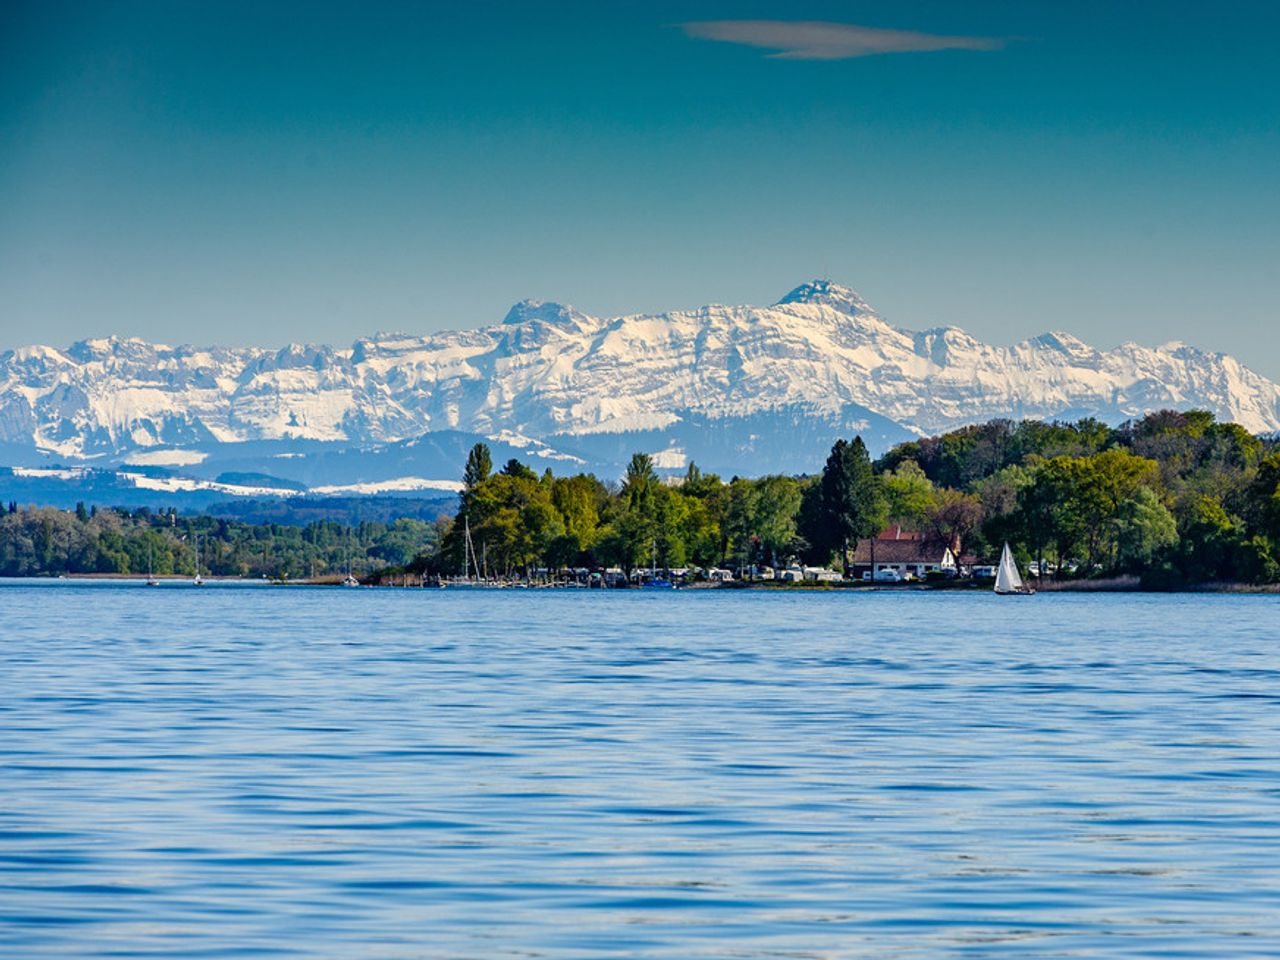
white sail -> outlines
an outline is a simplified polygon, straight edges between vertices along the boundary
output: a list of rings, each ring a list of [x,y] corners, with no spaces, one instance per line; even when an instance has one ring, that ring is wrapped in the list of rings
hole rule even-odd
[[[1010,548],[1006,542],[1003,549],[997,573],[994,589],[997,594],[1004,594],[1021,592],[1024,588],[1023,583],[1014,562]]]

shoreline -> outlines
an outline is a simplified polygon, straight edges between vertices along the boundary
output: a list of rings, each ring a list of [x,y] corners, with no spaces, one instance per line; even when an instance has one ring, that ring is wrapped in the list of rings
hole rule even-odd
[[[905,583],[823,582],[760,581],[698,582],[678,587],[679,591],[732,590],[783,592],[851,592],[864,591],[917,593],[940,592],[991,592],[990,583],[909,582]],[[1280,584],[1254,584],[1239,582],[1211,582],[1170,589],[1144,589],[1136,576],[1096,580],[1046,581],[1034,584],[1037,593],[1255,594],[1280,594]],[[336,575],[280,581],[262,578],[204,575],[205,582],[232,583],[295,587],[326,587],[341,586],[343,577]],[[43,580],[144,582],[146,574],[96,573],[39,574],[27,577],[0,576],[0,581],[25,580]],[[518,589],[600,591],[579,585],[567,586],[516,581],[498,586],[484,587],[478,589]],[[441,589],[437,587],[374,580],[360,583],[361,587],[388,589]],[[161,584],[190,583],[191,575],[154,575]],[[643,590],[637,587],[603,588],[603,592]],[[475,584],[460,589],[477,589]]]

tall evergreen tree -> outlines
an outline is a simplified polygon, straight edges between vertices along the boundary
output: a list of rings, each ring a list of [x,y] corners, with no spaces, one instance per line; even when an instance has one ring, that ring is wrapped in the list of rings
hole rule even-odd
[[[620,519],[619,529],[625,549],[623,565],[628,570],[641,565],[656,550],[660,524],[657,500],[659,484],[652,457],[645,453],[638,452],[633,454],[627,466],[622,493],[625,503],[625,511]]]
[[[464,486],[468,491],[488,478],[492,470],[492,458],[490,450],[485,443],[476,443],[468,454],[463,477]]]
[[[509,459],[500,472],[503,475],[528,480],[536,481],[538,478],[536,473],[530,468],[515,458]]]
[[[886,506],[879,479],[874,473],[867,449],[860,436],[851,441],[837,440],[827,460],[821,480],[821,502],[823,515],[833,541],[841,545],[843,571],[846,578],[849,574],[849,542],[863,538],[874,537],[883,523]]]
[[[630,502],[634,505],[638,499],[647,496],[651,491],[652,486],[657,482],[657,477],[652,456],[646,453],[638,452],[633,454],[628,464],[625,477],[624,487],[628,494]]]

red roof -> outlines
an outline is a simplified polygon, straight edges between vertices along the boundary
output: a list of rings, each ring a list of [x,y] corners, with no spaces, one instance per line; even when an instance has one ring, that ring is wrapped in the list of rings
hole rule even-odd
[[[916,531],[904,530],[899,524],[885,529],[878,533],[876,537],[877,542],[884,541],[889,541],[893,542],[902,541],[922,541],[927,538],[920,532]]]
[[[918,539],[883,539],[877,536],[875,544],[875,563],[933,565],[942,563],[948,546],[942,541]],[[869,564],[871,560],[871,540],[860,540],[854,549],[852,562],[856,564]]]

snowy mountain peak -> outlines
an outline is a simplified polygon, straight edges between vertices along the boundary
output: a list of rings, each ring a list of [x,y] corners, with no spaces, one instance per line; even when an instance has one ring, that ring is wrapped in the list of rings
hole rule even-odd
[[[73,344],[65,351],[67,357],[80,363],[105,362],[115,362],[121,360],[138,360],[154,357],[156,352],[171,349],[163,344],[154,344],[137,337],[122,337],[113,335],[109,337],[84,339]]]
[[[955,359],[970,357],[982,351],[984,345],[960,328],[952,326],[942,326],[912,334],[913,349],[916,355],[929,360],[939,367],[946,367]]]
[[[852,289],[825,279],[816,279],[796,287],[778,301],[777,305],[798,304],[817,304],[829,306],[843,312],[854,314],[874,313],[871,307]]]
[[[1071,356],[1095,355],[1097,351],[1092,347],[1073,335],[1062,331],[1049,331],[1028,341],[1029,345],[1041,350],[1050,351]]]
[[[25,346],[0,354],[0,362],[39,363],[68,363],[67,358],[61,351],[49,346],[34,345]]]
[[[512,306],[503,320],[503,325],[509,325],[532,322],[541,322],[559,325],[575,325],[586,317],[571,306],[549,301],[543,301],[535,299],[525,299]]]

